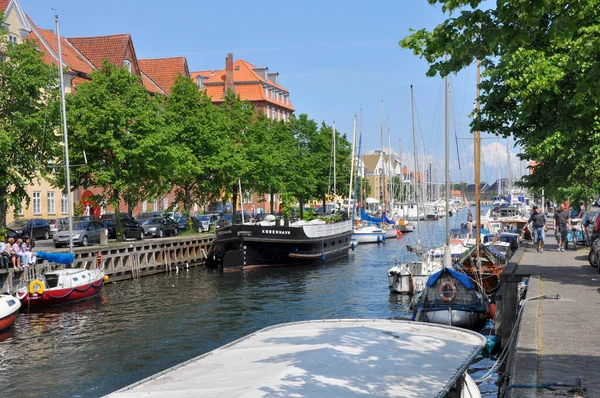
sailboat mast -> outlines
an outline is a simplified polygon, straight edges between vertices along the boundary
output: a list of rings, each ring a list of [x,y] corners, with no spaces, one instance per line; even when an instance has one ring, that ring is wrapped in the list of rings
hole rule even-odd
[[[381,139],[381,154],[380,158],[382,162],[382,174],[380,186],[380,191],[382,196],[380,198],[382,203],[382,207],[383,211],[386,211],[386,172],[384,150],[383,152],[384,146],[384,102],[382,99],[381,104],[381,125],[380,129]]]
[[[61,45],[61,39],[59,26],[58,15],[55,15],[55,27],[57,36],[58,46],[59,73],[60,77],[61,104],[61,108],[63,127],[63,135],[65,151],[65,163],[66,185],[68,216],[69,244],[69,250],[71,254],[74,252],[73,247],[73,241],[72,234],[73,226],[72,215],[70,171],[68,138],[67,129],[66,109],[65,100],[65,88],[63,72],[62,52]]]
[[[390,124],[390,120],[388,116],[388,156],[389,178],[389,209],[390,215],[393,210],[394,197],[393,176],[394,178],[392,159],[391,141]]]
[[[355,156],[356,144],[356,114],[354,118],[353,133],[352,149],[351,160],[351,168],[349,188],[349,193],[348,216],[350,216],[351,207],[354,210],[354,206],[352,200],[353,179],[354,169]]]
[[[481,142],[480,131],[476,130],[474,133],[474,153],[475,175],[475,193],[476,215],[476,242],[477,258],[480,259],[481,227],[481,214],[480,191],[480,148]],[[476,109],[477,113],[475,117],[479,117],[478,114],[480,110],[480,61],[477,59],[476,66]]]
[[[417,189],[418,173],[417,148],[416,134],[414,112],[414,94],[413,85],[410,86],[411,92],[411,112],[412,126],[414,154],[415,173],[414,177],[415,189],[416,207],[417,219],[417,227],[418,237],[417,242],[420,243],[420,233],[421,229],[420,227],[420,223],[419,202],[417,196]]]
[[[336,124],[334,119],[333,124],[333,193],[334,201],[336,201]]]
[[[450,229],[449,202],[450,192],[450,188],[449,184],[450,180],[449,169],[449,141],[450,137],[449,128],[449,116],[450,112],[449,105],[449,84],[448,75],[445,78],[445,210],[446,214],[445,221],[446,232],[445,230],[446,240],[446,246],[449,247],[450,243],[449,233]],[[445,264],[446,266],[450,266],[450,264]],[[447,55],[446,58],[447,61]]]

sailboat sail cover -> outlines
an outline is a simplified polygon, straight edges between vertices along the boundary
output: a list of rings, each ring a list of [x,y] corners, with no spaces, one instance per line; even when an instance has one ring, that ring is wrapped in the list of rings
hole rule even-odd
[[[385,222],[389,224],[395,224],[395,222],[388,219],[386,213],[384,212],[382,213],[382,217],[380,218],[373,217],[367,214],[363,207],[361,207],[361,220],[366,221],[377,223],[381,223]]]
[[[465,274],[446,267],[441,270],[431,275],[428,279],[426,285],[429,287],[433,287],[437,281],[443,274],[445,272],[447,272],[455,278],[466,288],[470,290],[474,288],[474,286],[470,278]]]
[[[74,259],[74,255],[70,253],[54,253],[38,251],[36,254],[38,258],[59,264],[69,265],[73,263]]]

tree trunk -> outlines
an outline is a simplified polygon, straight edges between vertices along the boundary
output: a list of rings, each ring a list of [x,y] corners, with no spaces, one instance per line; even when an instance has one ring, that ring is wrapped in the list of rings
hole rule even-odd
[[[299,204],[300,208],[299,209],[300,219],[303,219],[304,206],[305,202],[301,200],[300,199]]]
[[[233,189],[232,200],[232,224],[236,224],[237,205],[237,199],[238,195],[235,193],[236,191],[237,190]]]
[[[270,212],[271,214],[275,214],[274,204],[275,190],[273,189],[271,189],[270,202]]]
[[[0,189],[0,229],[5,231],[6,227],[6,214],[8,210],[7,186],[2,186]]]
[[[186,215],[190,215],[191,205],[191,190],[189,186],[185,186],[187,187],[184,187],[184,211]]]
[[[323,215],[327,215],[326,197],[327,196],[323,196],[322,202],[323,208]]]

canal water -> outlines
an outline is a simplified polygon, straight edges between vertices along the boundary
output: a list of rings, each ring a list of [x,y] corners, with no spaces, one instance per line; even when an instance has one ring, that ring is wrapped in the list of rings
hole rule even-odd
[[[387,241],[383,244],[361,244],[346,258],[326,265],[258,270],[240,273],[224,273],[202,267],[182,269],[172,275],[162,274],[106,285],[100,297],[84,302],[33,313],[21,313],[13,329],[0,335],[0,396],[25,397],[90,397],[101,396],[227,343],[259,329],[278,323],[313,319],[348,318],[410,319],[408,298],[388,292],[387,271],[396,256],[411,258],[404,245],[416,242],[417,232]],[[421,223],[421,238],[424,243],[442,244],[444,239],[444,220]],[[472,366],[475,376],[481,376],[493,362],[493,358],[482,358]],[[481,387],[484,396],[491,397],[497,395],[493,379]],[[466,219],[466,210],[451,219],[451,227],[456,228]]]

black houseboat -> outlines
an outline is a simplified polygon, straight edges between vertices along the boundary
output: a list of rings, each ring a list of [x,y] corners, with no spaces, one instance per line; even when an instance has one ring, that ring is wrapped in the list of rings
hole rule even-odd
[[[347,255],[351,245],[351,238],[353,231],[352,222],[348,220],[329,224],[317,224],[297,226],[283,225],[237,224],[217,229],[215,238],[209,250],[206,262],[207,266],[222,267],[226,270],[244,269],[264,267],[298,265],[329,261]]]

